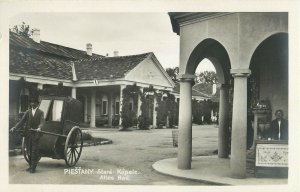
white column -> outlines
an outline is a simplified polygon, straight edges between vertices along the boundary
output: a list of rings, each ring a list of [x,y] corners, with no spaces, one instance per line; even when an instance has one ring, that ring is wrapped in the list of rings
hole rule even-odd
[[[153,129],[157,128],[157,111],[155,110],[157,106],[157,99],[154,93],[153,98],[153,118],[152,127]]]
[[[137,116],[138,118],[141,114],[141,96],[139,93],[138,98],[138,100],[137,105],[138,103],[137,110]],[[141,94],[143,92],[143,88],[141,86],[140,90]]]
[[[219,121],[218,140],[218,157],[221,158],[228,158],[229,152],[229,86],[224,84],[222,84],[220,90],[220,95],[219,114]]]
[[[194,82],[194,76],[190,75],[184,75],[180,80],[180,95],[179,116],[179,122],[178,149],[178,168],[181,169],[191,169],[192,149],[192,85]]]
[[[84,104],[84,122],[87,122],[88,120],[88,97],[86,96],[83,98],[85,99]]]
[[[76,99],[76,87],[72,87],[72,98]]]
[[[127,86],[125,85],[120,85],[120,105],[119,103],[120,107],[120,114],[119,112],[120,116],[119,114],[120,118],[119,121],[119,125],[122,125],[122,116],[121,118],[122,114],[121,116],[122,112],[122,107],[123,103],[122,105],[123,99],[123,89]]]
[[[37,86],[38,89],[42,90],[43,88],[43,84],[38,83]]]
[[[91,95],[91,116],[90,127],[96,127],[96,91],[97,90],[93,89]]]
[[[248,68],[244,70],[230,70],[234,78],[234,89],[233,104],[232,125],[231,148],[231,161],[230,159],[231,177],[234,178],[246,178],[246,153],[247,131],[247,78],[251,72]]]
[[[108,125],[111,126],[112,126],[113,112],[112,105],[113,107],[112,103],[113,105],[113,98],[112,93],[109,93],[108,96]]]

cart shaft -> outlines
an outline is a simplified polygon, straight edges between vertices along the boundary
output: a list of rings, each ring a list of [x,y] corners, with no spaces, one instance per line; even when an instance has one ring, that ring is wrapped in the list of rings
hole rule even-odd
[[[33,131],[45,134],[57,136],[61,137],[65,137],[66,139],[67,136],[54,133],[43,131],[38,131],[34,129],[30,129],[28,130]]]

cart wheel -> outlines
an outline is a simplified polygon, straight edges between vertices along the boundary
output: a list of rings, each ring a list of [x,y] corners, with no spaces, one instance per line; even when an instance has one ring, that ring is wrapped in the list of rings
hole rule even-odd
[[[27,141],[25,137],[23,137],[22,140],[22,153],[24,157],[27,162],[28,163],[29,163],[30,155],[28,149]]]
[[[74,166],[75,166],[80,157],[82,150],[83,144],[82,133],[79,127],[77,126],[75,127],[73,127],[69,133],[66,140],[64,150],[65,161],[66,163],[69,167]]]

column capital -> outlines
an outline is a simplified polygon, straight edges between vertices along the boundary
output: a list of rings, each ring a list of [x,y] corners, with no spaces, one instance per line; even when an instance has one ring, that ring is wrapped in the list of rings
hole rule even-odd
[[[194,82],[194,79],[197,77],[195,75],[187,74],[182,74],[178,76],[179,78],[179,82]]]
[[[121,84],[120,87],[121,89],[125,89],[127,85]]]
[[[251,70],[249,69],[231,69],[230,72],[231,73],[233,77],[247,77],[251,74]]]

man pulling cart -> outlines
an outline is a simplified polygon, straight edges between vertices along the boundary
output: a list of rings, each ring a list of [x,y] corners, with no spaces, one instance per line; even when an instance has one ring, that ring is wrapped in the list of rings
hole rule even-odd
[[[39,141],[41,137],[40,130],[41,132],[41,128],[45,121],[44,118],[44,112],[38,108],[39,101],[35,100],[31,100],[30,103],[31,109],[27,110],[24,114],[20,121],[10,130],[12,132],[16,130],[18,130],[25,125],[24,133],[24,137],[26,138],[28,149],[30,154],[29,163],[29,167],[25,170],[31,172],[29,173],[34,173],[36,169],[38,162],[40,158],[39,149]],[[36,130],[34,131],[29,131],[31,130]]]

